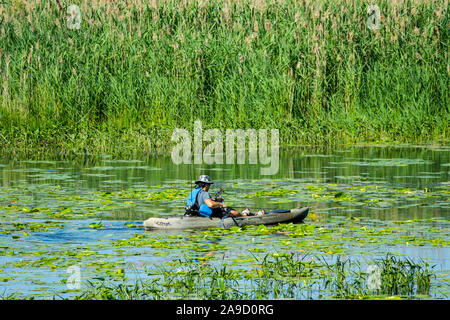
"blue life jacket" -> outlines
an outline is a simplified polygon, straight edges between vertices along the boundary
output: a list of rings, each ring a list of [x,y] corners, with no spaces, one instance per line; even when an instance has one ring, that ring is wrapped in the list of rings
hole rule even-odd
[[[200,205],[199,213],[200,215],[206,217],[210,217],[212,213],[213,212],[211,208],[207,206],[206,202],[205,204]]]
[[[200,187],[196,187],[190,194],[188,198],[186,203],[186,207],[189,207],[193,209],[198,208],[199,214],[202,216],[206,217],[210,217],[212,213],[212,209],[208,207],[205,203],[198,207],[197,198],[198,194],[202,189]]]
[[[191,192],[187,200],[186,205],[188,208],[189,206],[193,208],[196,203],[197,196],[201,189],[198,187]]]

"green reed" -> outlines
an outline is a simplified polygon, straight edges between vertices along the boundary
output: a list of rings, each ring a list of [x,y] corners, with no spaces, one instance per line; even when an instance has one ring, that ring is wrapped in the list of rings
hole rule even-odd
[[[381,269],[381,292],[392,295],[411,295],[415,293],[422,294],[429,294],[431,279],[434,276],[428,263],[424,261],[420,261],[420,263],[416,263],[410,259],[401,259],[392,255],[388,255],[383,259],[376,262],[376,263]]]
[[[373,296],[378,296],[385,297],[390,296],[413,297],[420,295],[430,295],[431,278],[435,276],[429,264],[425,261],[415,262],[407,257],[403,259],[388,253],[385,257],[374,261],[373,265],[379,267],[379,281],[378,286],[372,287],[368,286],[369,278],[369,273],[361,267],[361,262],[348,260],[342,261],[338,256],[334,264],[324,263],[330,272],[331,277],[326,279],[324,289],[328,288],[334,297],[339,298],[363,298]]]
[[[121,154],[167,150],[173,129],[177,127],[192,130],[194,120],[201,119],[206,128],[279,128],[282,144],[312,144],[354,142],[448,142],[449,99],[448,28],[448,2],[444,0],[414,1],[378,1],[382,16],[379,31],[367,29],[367,2],[361,0],[287,1],[166,1],[134,2],[128,5],[126,1],[61,1],[61,10],[54,2],[23,0],[4,0],[0,6],[0,149],[27,153],[57,151],[61,154],[106,152]],[[81,29],[67,29],[67,8],[69,4],[78,4],[82,14]]]
[[[358,260],[343,260],[338,255],[334,263],[326,260],[322,257],[311,257],[307,255],[285,254],[280,255],[266,254],[257,264],[253,270],[233,270],[224,263],[217,265],[201,262],[197,262],[193,259],[178,260],[170,267],[158,268],[147,271],[148,278],[140,278],[132,285],[125,277],[122,281],[106,280],[90,283],[76,299],[345,299],[381,299],[389,297],[406,298],[429,297],[432,279],[434,274],[428,263],[423,261],[415,262],[409,258],[401,259],[389,254],[382,258],[372,262],[380,268],[380,287],[371,289],[368,285],[368,273]]]

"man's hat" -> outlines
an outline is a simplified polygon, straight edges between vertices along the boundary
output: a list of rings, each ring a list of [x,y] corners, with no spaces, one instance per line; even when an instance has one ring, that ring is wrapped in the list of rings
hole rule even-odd
[[[215,183],[211,181],[209,176],[207,175],[201,175],[197,181],[195,181],[195,184],[202,183],[211,184]]]

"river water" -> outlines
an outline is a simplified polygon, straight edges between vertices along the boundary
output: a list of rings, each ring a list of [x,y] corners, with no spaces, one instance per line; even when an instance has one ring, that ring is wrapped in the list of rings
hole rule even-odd
[[[431,264],[436,275],[430,293],[431,298],[448,299],[450,260],[448,245],[450,218],[449,186],[450,148],[392,147],[350,147],[331,150],[307,147],[284,150],[280,153],[279,172],[272,176],[261,176],[259,165],[174,165],[170,156],[148,157],[137,159],[113,159],[107,155],[95,158],[82,156],[74,160],[47,159],[43,160],[0,160],[0,284],[2,297],[71,298],[79,292],[68,287],[66,281],[74,275],[72,267],[78,268],[82,289],[92,278],[123,277],[123,270],[130,276],[138,274],[138,269],[157,267],[187,256],[212,253],[213,259],[228,261],[231,265],[250,268],[256,253],[306,252],[332,260],[336,256],[367,261],[390,253],[415,260],[423,259]],[[310,207],[310,213],[304,223],[328,232],[293,237],[259,233],[239,237],[235,235],[214,237],[214,241],[205,241],[185,231],[167,233],[143,231],[142,222],[149,217],[183,214],[184,203],[194,180],[201,174],[208,174],[215,182],[211,190],[215,193],[221,186],[225,191],[223,196],[228,204],[237,208],[266,209]]]

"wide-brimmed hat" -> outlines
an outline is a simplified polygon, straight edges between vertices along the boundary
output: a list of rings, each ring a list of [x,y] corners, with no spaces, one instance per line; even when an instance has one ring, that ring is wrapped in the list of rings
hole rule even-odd
[[[211,184],[215,183],[211,181],[209,176],[207,175],[201,175],[197,181],[195,181],[195,184],[202,183]]]

